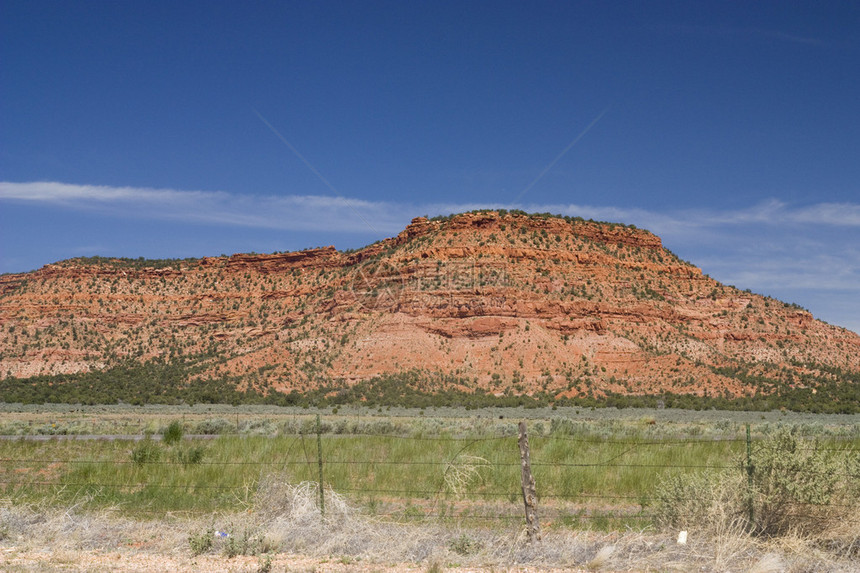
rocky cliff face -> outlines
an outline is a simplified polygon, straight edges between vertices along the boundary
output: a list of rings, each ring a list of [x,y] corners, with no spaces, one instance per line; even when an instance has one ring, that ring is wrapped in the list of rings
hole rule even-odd
[[[376,375],[418,369],[498,394],[543,391],[559,396],[598,395],[607,392],[646,394],[665,392],[737,396],[824,381],[834,369],[860,373],[860,336],[816,320],[806,310],[718,283],[664,249],[659,238],[641,229],[574,219],[503,212],[478,212],[433,221],[418,217],[399,235],[354,252],[339,252],[332,247],[272,255],[239,255],[183,261],[69,260],[30,273],[0,276],[0,379],[100,370],[123,361],[186,358],[197,365],[196,378],[237,376],[241,387],[308,390],[336,378],[350,384]]]

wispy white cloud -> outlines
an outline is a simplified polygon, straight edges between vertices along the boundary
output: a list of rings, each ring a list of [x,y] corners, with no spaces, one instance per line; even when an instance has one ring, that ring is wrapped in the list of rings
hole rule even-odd
[[[787,219],[794,222],[860,227],[860,204],[844,203],[822,203],[795,210],[788,215]]]
[[[793,34],[774,29],[728,26],[700,25],[665,25],[657,28],[677,33],[701,36],[707,36],[732,40],[759,40],[776,41],[809,46],[824,47],[830,43],[818,38]]]
[[[546,209],[563,214],[572,214],[602,220],[632,223],[654,230],[659,229],[670,232],[717,227],[752,225],[777,226],[792,223],[803,223],[860,228],[860,203],[821,203],[804,206],[792,206],[780,201],[774,199],[741,209],[728,210],[710,209],[681,209],[659,212],[638,208],[625,208],[568,204],[527,206],[530,211],[532,207]]]
[[[825,42],[819,39],[815,38],[786,33],[778,30],[758,29],[751,29],[747,32],[752,35],[759,35],[764,37],[771,38],[788,42],[793,43],[817,46],[821,46],[825,45]]]
[[[67,184],[55,182],[0,182],[0,200],[51,205],[73,209],[102,212],[108,215],[165,220],[179,220],[192,223],[226,225],[301,231],[326,231],[374,233],[396,231],[401,221],[390,216],[391,206],[386,203],[316,195],[257,195],[221,192]],[[369,226],[362,218],[375,222]]]
[[[0,200],[11,200],[57,204],[71,206],[83,206],[91,204],[148,203],[153,204],[190,203],[197,200],[210,200],[229,197],[227,193],[193,191],[178,191],[167,189],[161,189],[70,184],[55,182],[28,182],[22,183],[0,182]]]
[[[764,248],[755,254],[739,254],[736,249],[732,249],[724,256],[710,254],[695,261],[726,282],[737,285],[769,285],[773,287],[801,289],[857,290],[860,283],[860,254],[841,251],[839,255],[820,252],[796,254],[791,252]]]
[[[417,213],[445,214],[481,208],[518,208],[530,211],[543,211],[593,219],[637,224],[661,234],[682,234],[714,228],[754,225],[778,226],[793,223],[860,228],[860,203],[821,203],[804,206],[793,206],[774,200],[737,210],[685,209],[661,212],[638,208],[570,204],[450,203],[422,203],[375,201],[323,195],[258,195],[222,192],[67,184],[56,182],[0,182],[0,200],[45,204],[77,209],[101,209],[114,215],[281,229],[366,232],[394,232]],[[359,213],[372,223],[371,229],[357,217]]]

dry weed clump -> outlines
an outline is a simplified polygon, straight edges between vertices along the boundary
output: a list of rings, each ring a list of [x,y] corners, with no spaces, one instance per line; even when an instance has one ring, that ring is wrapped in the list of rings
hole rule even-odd
[[[432,531],[413,528],[400,524],[383,522],[361,514],[358,510],[350,506],[343,497],[330,489],[325,490],[325,514],[320,510],[319,484],[312,482],[290,483],[280,476],[268,476],[261,480],[256,499],[257,513],[266,536],[279,550],[301,553],[313,556],[332,555],[343,555],[379,559],[422,561],[430,557],[436,536]]]
[[[458,456],[446,466],[444,473],[444,480],[448,491],[458,496],[464,495],[469,488],[478,482],[484,483],[483,472],[489,471],[490,467],[490,463],[485,458],[478,456],[464,454]]]
[[[399,523],[364,514],[349,505],[343,497],[330,490],[325,491],[325,515],[320,511],[318,484],[311,482],[293,484],[278,476],[268,476],[261,481],[256,500],[257,517],[265,522],[260,524],[266,538],[280,551],[294,552],[312,556],[343,555],[353,558],[378,562],[443,563],[493,563],[500,564],[548,562],[565,565],[583,559],[583,543],[549,543],[538,546],[529,546],[521,528],[465,528],[452,524]]]
[[[104,510],[97,512],[79,510],[80,503],[62,509],[48,503],[33,504],[11,503],[0,508],[0,545],[9,546],[25,551],[60,552],[91,551],[108,551],[131,544],[148,547],[158,551],[173,551],[184,544],[185,536],[184,531],[172,527],[173,520],[165,516],[160,520],[136,520],[116,516],[114,511]]]
[[[612,555],[617,548],[613,545],[607,545],[598,550],[598,551],[593,558],[586,563],[586,568],[590,570],[599,570],[605,567],[608,563]]]

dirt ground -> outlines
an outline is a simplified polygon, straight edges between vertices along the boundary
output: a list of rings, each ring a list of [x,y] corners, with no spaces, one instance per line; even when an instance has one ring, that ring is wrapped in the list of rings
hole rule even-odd
[[[423,572],[432,571],[435,564],[376,563],[346,558],[318,558],[288,554],[273,555],[270,560],[262,557],[238,556],[230,558],[219,555],[203,555],[194,557],[187,555],[150,554],[137,551],[96,551],[64,550],[47,552],[31,551],[20,551],[14,548],[5,548],[0,555],[0,570],[7,572],[38,572],[45,571],[151,573],[188,573],[205,571],[239,573],[277,572],[338,573],[356,572],[379,573]],[[450,566],[438,563],[439,570],[449,572],[474,572],[551,573],[586,571],[582,569],[558,568],[481,566]]]
[[[561,528],[544,530],[541,542],[529,543],[522,526],[472,528],[457,524],[397,523],[357,514],[332,495],[324,518],[316,507],[314,495],[296,487],[288,512],[221,514],[193,518],[166,515],[151,519],[133,519],[112,511],[86,512],[70,507],[37,506],[0,502],[0,573],[63,572],[108,572],[173,573],[205,571],[263,573],[420,572],[553,573],[562,571],[716,573],[860,573],[860,538],[852,524],[826,538],[813,539],[789,536],[764,541],[729,530],[712,533],[691,528],[685,544],[678,543],[678,532],[645,530],[597,531]]]

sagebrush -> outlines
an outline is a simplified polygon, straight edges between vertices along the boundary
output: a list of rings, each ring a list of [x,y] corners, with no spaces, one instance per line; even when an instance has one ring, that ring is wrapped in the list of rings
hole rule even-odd
[[[800,439],[787,430],[781,430],[757,444],[749,459],[738,460],[737,470],[727,470],[714,474],[673,475],[663,479],[658,488],[655,518],[658,525],[667,528],[708,530],[712,533],[727,528],[741,530],[760,537],[775,537],[793,534],[808,536],[821,535],[852,522],[856,531],[860,530],[856,515],[860,515],[860,474],[857,453],[853,450],[822,446],[818,441]]]

